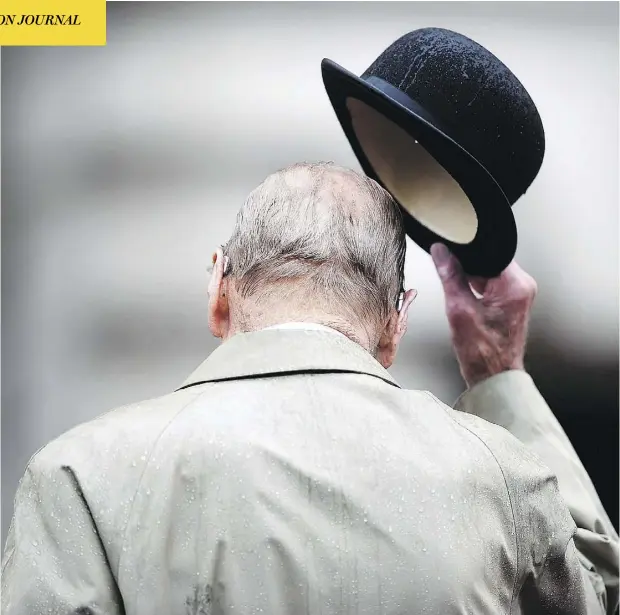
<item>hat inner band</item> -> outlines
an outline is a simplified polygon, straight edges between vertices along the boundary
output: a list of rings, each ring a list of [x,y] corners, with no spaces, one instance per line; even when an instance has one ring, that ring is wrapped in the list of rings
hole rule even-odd
[[[351,119],[352,126],[361,148],[380,181],[405,210],[420,223],[437,235],[449,241],[459,244],[470,244],[475,237],[478,229],[478,220],[475,209],[464,191],[455,179],[431,156],[417,139],[375,108],[356,98],[348,97],[346,103]],[[440,130],[440,126],[430,114],[405,94],[378,78],[371,77],[365,80],[370,85],[380,90],[393,99]]]

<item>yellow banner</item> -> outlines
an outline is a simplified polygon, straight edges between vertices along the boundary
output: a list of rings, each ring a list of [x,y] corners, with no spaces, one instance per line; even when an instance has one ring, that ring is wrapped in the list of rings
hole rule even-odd
[[[106,44],[106,0],[0,0],[0,46],[100,46]]]

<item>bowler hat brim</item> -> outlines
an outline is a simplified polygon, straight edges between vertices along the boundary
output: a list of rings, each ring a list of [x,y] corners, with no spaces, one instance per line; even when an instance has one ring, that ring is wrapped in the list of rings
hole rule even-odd
[[[322,77],[329,98],[344,132],[364,172],[390,192],[369,161],[356,135],[347,101],[354,98],[371,107],[413,137],[458,184],[469,200],[476,213],[477,227],[474,238],[468,243],[457,243],[435,233],[409,213],[398,200],[404,219],[405,231],[414,242],[429,253],[432,243],[442,242],[455,254],[469,275],[491,278],[500,274],[515,256],[517,242],[517,230],[510,203],[499,185],[483,165],[461,145],[451,138],[427,110],[422,108],[401,91],[387,83],[373,78],[366,80],[355,75],[328,59],[323,59],[322,64]]]

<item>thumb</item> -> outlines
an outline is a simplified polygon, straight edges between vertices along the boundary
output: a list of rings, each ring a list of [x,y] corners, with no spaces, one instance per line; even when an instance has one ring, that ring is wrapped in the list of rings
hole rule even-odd
[[[452,297],[462,295],[474,297],[465,274],[458,260],[449,250],[445,245],[437,243],[431,246],[431,255],[446,295]]]

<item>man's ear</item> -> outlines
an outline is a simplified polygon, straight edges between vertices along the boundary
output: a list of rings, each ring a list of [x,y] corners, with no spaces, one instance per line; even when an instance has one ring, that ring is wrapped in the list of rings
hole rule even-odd
[[[215,337],[225,339],[230,328],[230,323],[229,298],[227,295],[227,285],[224,274],[228,259],[224,256],[221,247],[213,255],[213,269],[209,283],[208,290],[209,299],[208,306],[208,322],[210,331]]]
[[[381,364],[386,369],[390,367],[395,359],[400,342],[406,332],[409,307],[417,295],[417,290],[410,289],[405,293],[400,311],[394,310],[383,332],[378,345],[376,358]]]

